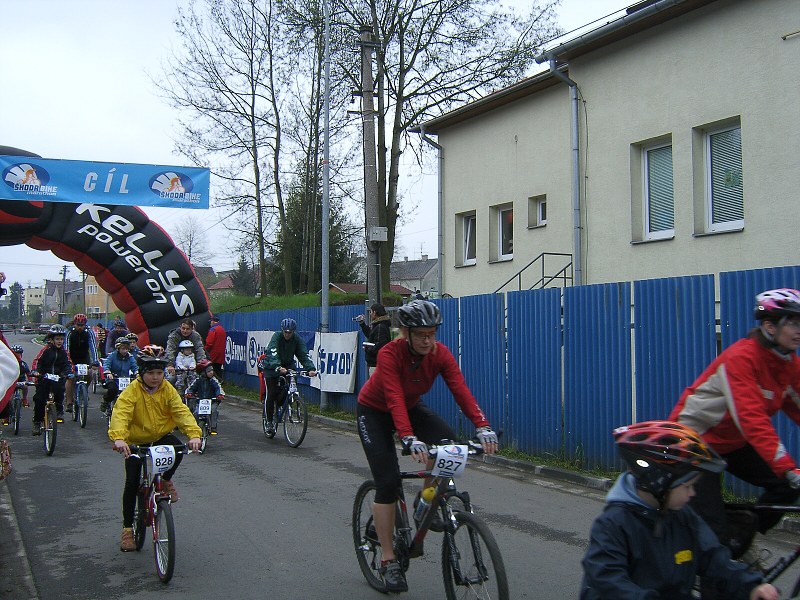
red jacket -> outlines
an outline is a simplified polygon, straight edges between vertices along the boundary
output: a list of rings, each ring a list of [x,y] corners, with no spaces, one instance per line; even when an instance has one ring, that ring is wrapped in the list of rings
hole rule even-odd
[[[400,437],[414,435],[408,416],[408,410],[418,404],[421,396],[430,390],[438,375],[442,376],[462,411],[473,423],[476,427],[488,426],[489,423],[467,386],[455,359],[447,347],[436,341],[435,350],[421,358],[411,354],[407,340],[402,337],[387,344],[379,351],[376,371],[367,381],[358,396],[358,404],[377,410],[391,413],[396,431]]]
[[[225,356],[227,340],[227,334],[224,328],[219,323],[211,326],[206,337],[205,344],[205,350],[208,357],[212,363],[221,364],[225,364]]]
[[[783,356],[765,347],[755,339],[747,338],[734,343],[715,359],[691,386],[686,390],[668,418],[694,428],[716,451],[725,454],[750,444],[779,477],[797,466],[779,438],[770,418],[781,409],[796,423],[800,423],[800,360],[795,353]]]

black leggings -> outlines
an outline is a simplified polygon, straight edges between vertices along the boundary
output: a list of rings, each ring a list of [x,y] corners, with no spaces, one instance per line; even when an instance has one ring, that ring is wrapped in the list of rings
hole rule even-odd
[[[398,491],[402,485],[393,434],[395,429],[391,413],[374,410],[359,404],[357,408],[358,428],[359,435],[376,487],[375,502],[381,504],[393,504],[398,497]],[[448,424],[435,412],[420,401],[417,405],[407,410],[415,437],[427,444],[437,444],[443,440],[455,440],[455,434]]]
[[[42,422],[44,418],[45,405],[52,390],[57,412],[58,413],[63,413],[64,407],[63,408],[65,389],[65,385],[64,380],[55,382],[42,376],[37,384],[34,396],[34,415],[33,420],[36,422]]]
[[[785,478],[778,478],[769,466],[749,444],[744,447],[722,456],[727,462],[727,471],[742,480],[765,489],[757,502],[771,504],[793,504],[800,496],[800,490],[792,489]],[[691,501],[691,506],[708,524],[724,544],[732,532],[728,531],[728,524],[723,501],[721,476],[708,474],[701,477],[695,485],[696,494]],[[758,515],[757,529],[762,534],[776,525],[784,513],[764,512]]]
[[[281,383],[281,377],[270,377],[265,379],[266,387],[266,407],[267,419],[271,421],[273,419],[276,405],[280,406],[283,402],[287,392],[287,387]]]
[[[133,524],[137,493],[139,488],[142,466],[140,457],[136,455],[131,455],[125,461],[125,483],[122,500],[123,510],[123,528],[130,528]],[[140,447],[145,447],[162,444],[171,445],[178,445],[182,443],[180,439],[171,433],[164,436],[157,441],[151,444],[139,444]],[[175,463],[173,467],[162,475],[162,480],[171,480],[183,457],[183,454],[177,453],[175,459]]]

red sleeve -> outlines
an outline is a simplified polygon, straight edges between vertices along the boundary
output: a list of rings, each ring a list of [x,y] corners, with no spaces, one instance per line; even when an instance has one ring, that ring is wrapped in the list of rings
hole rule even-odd
[[[739,354],[724,364],[725,379],[729,387],[733,406],[729,410],[746,442],[753,447],[765,462],[769,465],[777,476],[782,477],[785,472],[796,467],[795,462],[785,449],[775,429],[764,401],[763,393],[759,384],[758,370],[768,365],[757,365],[752,356]]]
[[[436,352],[440,367],[440,371],[443,378],[462,411],[476,427],[489,426],[489,422],[480,408],[477,401],[469,389],[454,357],[446,346],[439,344]]]
[[[38,362],[40,358],[44,352],[48,347],[48,345],[44,345],[40,350],[39,352],[31,364],[31,368],[32,372],[37,370]]]
[[[380,370],[383,386],[383,396],[392,418],[399,438],[414,435],[409,419],[404,387],[402,379],[403,367],[402,352],[398,351],[398,346],[385,346],[380,352],[381,366]]]

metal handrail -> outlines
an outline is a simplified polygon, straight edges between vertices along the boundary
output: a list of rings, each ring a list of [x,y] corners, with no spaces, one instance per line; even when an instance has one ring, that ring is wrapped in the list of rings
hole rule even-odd
[[[571,286],[573,281],[573,271],[572,254],[560,253],[542,252],[521,269],[514,275],[497,288],[494,293],[498,293],[510,283],[516,279],[518,292],[522,290],[522,273],[539,261],[541,265],[541,277],[531,286],[526,289],[543,288],[556,279],[561,279],[563,282],[563,287]],[[545,275],[545,262],[547,257],[568,257],[570,261],[554,274],[550,275]]]

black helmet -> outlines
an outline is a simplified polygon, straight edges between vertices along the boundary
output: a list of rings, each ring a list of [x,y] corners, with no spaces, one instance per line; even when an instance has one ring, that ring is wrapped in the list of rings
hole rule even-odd
[[[66,328],[59,324],[55,324],[50,327],[46,336],[46,339],[51,339],[56,336],[66,336]]]
[[[669,490],[692,479],[699,473],[720,473],[726,468],[726,462],[692,429],[679,423],[667,421],[647,421],[614,429],[613,433],[618,450],[636,479],[638,488],[651,493],[661,502]]]
[[[139,368],[139,372],[142,373],[151,370],[164,370],[168,364],[165,356],[163,347],[156,345],[146,345],[137,356],[137,361]]]
[[[422,327],[438,327],[443,322],[439,308],[431,302],[424,300],[414,300],[398,309],[400,326],[411,328]]]

